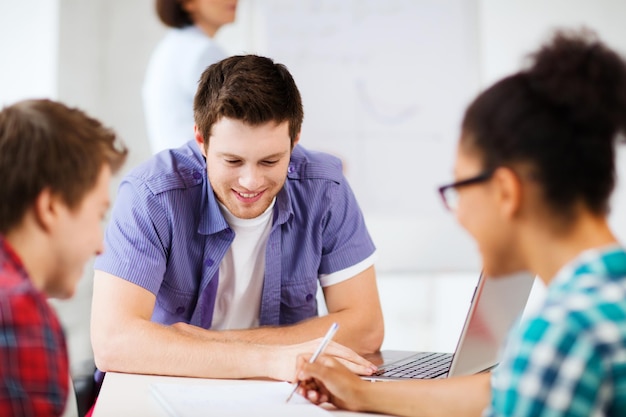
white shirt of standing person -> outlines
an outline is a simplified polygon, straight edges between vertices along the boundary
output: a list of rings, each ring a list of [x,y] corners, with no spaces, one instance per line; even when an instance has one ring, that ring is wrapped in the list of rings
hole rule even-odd
[[[166,149],[179,147],[194,137],[193,100],[201,74],[208,66],[226,57],[226,53],[208,36],[196,26],[190,26],[180,29],[170,29],[154,50],[148,64],[142,90],[143,109],[148,137],[152,153]]]

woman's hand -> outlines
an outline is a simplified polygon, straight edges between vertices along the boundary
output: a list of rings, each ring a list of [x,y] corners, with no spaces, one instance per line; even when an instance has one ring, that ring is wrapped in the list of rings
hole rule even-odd
[[[371,382],[365,381],[337,360],[327,355],[322,355],[313,363],[308,362],[310,355],[301,355],[298,359],[296,378],[301,383],[297,392],[304,397],[316,404],[328,402],[339,408],[358,412],[362,407],[362,398]]]

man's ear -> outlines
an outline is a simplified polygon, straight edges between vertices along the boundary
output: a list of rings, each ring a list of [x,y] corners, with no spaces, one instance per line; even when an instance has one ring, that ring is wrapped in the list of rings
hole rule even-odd
[[[40,227],[46,231],[50,231],[54,227],[59,216],[60,205],[64,204],[58,195],[53,194],[48,187],[40,192],[35,200],[33,208],[33,212],[35,220]]]
[[[512,218],[516,217],[520,210],[522,205],[523,189],[522,183],[519,177],[512,169],[505,167],[500,167],[493,173],[493,182],[497,191],[496,197],[500,208],[500,213],[506,218]]]
[[[301,132],[298,132],[298,133],[293,141],[292,146],[292,151],[295,146],[296,146],[300,139]]]
[[[203,136],[199,130],[197,125],[195,123],[194,126],[194,136],[195,140],[199,147],[201,152],[206,159],[206,151],[205,144]]]

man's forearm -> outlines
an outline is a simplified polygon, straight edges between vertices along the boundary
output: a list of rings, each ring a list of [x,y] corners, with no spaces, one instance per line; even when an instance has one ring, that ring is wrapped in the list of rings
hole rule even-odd
[[[216,337],[226,340],[235,340],[248,343],[277,344],[290,344],[299,343],[324,336],[332,322],[338,322],[340,326],[333,340],[352,349],[359,354],[371,353],[377,351],[381,346],[384,334],[382,318],[364,320],[354,312],[342,311],[306,320],[297,324],[286,326],[269,326],[252,329],[236,330],[217,332]]]
[[[179,329],[175,326],[166,326],[146,321],[137,320],[134,324],[128,325],[123,329],[104,337],[94,337],[94,353],[96,364],[100,370],[139,373],[184,376],[226,378],[271,377],[273,366],[277,368],[272,350],[269,346],[258,346],[238,341],[223,341],[218,337],[212,338],[212,332],[204,331],[195,333]]]
[[[97,367],[103,371],[114,371],[135,373],[231,379],[265,377],[279,380],[292,381],[295,377],[296,362],[298,355],[313,352],[319,345],[318,340],[311,340],[298,344],[267,344],[247,342],[243,340],[225,337],[226,333],[206,330],[183,323],[167,326],[145,321],[132,326],[126,326],[124,331],[118,330],[108,338],[99,336],[94,338],[94,350]],[[338,344],[333,344],[326,349],[328,354],[343,359],[353,372],[368,375],[371,371],[371,363],[357,355],[353,351]]]

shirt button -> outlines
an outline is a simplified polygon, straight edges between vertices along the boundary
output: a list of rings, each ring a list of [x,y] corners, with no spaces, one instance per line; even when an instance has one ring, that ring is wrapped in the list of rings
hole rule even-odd
[[[214,261],[211,259],[207,259],[205,262],[205,266],[210,267],[214,264]]]
[[[203,176],[202,175],[200,172],[194,171],[193,174],[192,173],[194,179],[199,179]]]
[[[181,314],[185,312],[185,307],[181,306],[179,306],[178,308],[177,306],[176,312],[177,314]]]
[[[291,165],[289,165],[288,168],[288,173],[292,173],[294,171],[294,167]]]
[[[306,297],[306,301],[309,302],[313,299],[313,295],[311,294],[307,294]]]

